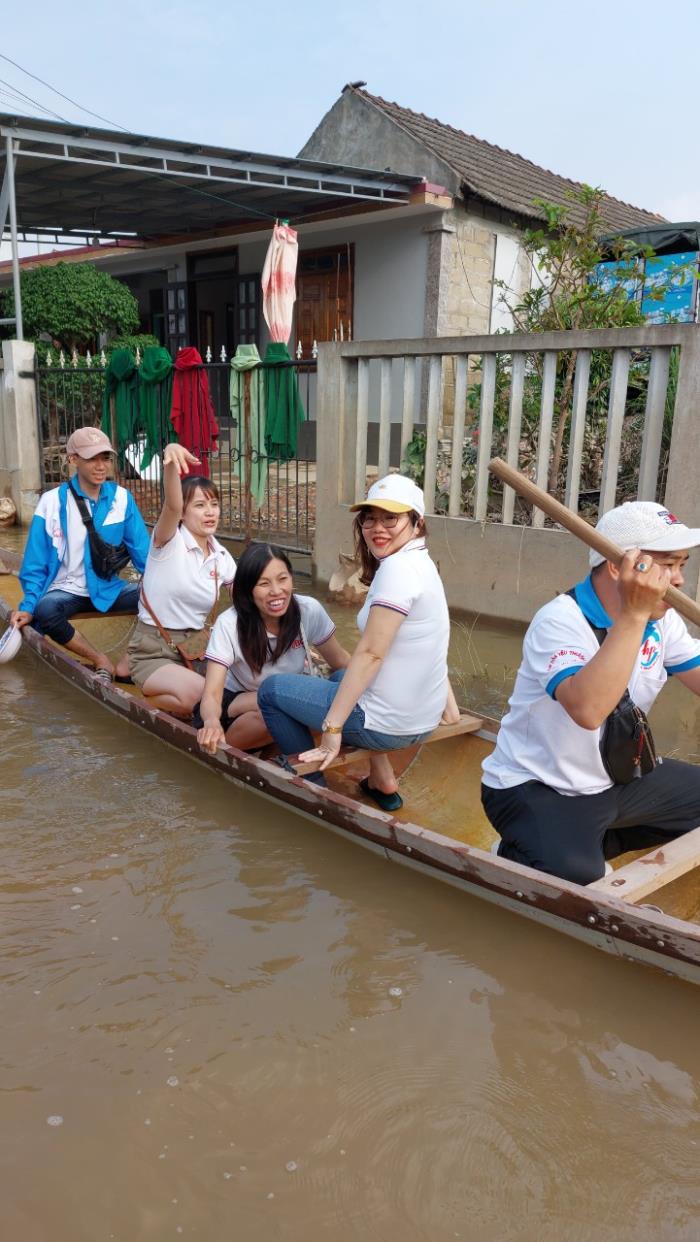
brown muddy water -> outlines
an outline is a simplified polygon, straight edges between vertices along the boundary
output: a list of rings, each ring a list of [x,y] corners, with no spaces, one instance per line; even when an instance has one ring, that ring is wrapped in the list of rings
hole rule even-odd
[[[3,1242],[161,1242],[182,1237],[205,1242],[365,1242],[446,1242],[452,1240],[618,1242],[699,1237],[700,1053],[697,1037],[698,992],[685,984],[602,955],[379,859],[214,776],[106,713],[22,654],[0,672],[2,827],[0,831],[0,1181]],[[480,707],[501,703],[517,659],[519,637],[477,625],[454,635],[468,690]],[[671,692],[656,725],[666,748],[693,755],[699,734],[696,704]]]

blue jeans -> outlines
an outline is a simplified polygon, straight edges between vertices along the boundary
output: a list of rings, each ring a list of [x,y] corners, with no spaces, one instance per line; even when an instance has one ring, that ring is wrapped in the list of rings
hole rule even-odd
[[[310,728],[320,732],[322,723],[328,714],[345,670],[336,670],[328,680],[307,675],[273,674],[264,680],[258,690],[258,705],[270,733],[284,755],[296,755],[313,748],[314,743]],[[430,732],[408,735],[386,734],[366,727],[364,711],[356,705],[343,725],[342,738],[343,743],[369,750],[384,751],[403,749],[426,739]],[[320,773],[312,773],[310,779],[322,777]]]
[[[97,616],[109,615],[113,611],[137,613],[139,593],[139,585],[124,583],[122,590],[106,614],[98,612],[94,607],[89,596],[80,596],[61,590],[49,591],[39,601],[34,611],[32,624],[39,634],[47,636],[65,647],[75,635],[75,630],[68,619],[79,612],[93,612]]]

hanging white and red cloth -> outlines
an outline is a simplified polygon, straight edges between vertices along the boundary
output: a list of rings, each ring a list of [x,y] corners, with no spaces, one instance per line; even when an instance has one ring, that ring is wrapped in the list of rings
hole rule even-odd
[[[296,291],[296,276],[298,253],[297,232],[288,225],[275,222],[262,273],[263,313],[272,341],[288,344],[291,333]]]

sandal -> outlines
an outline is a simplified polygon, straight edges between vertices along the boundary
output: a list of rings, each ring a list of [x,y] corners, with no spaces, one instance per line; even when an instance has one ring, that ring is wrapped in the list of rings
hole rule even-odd
[[[111,685],[113,680],[112,672],[107,667],[99,667],[94,670],[94,675],[97,680],[106,685]]]
[[[131,676],[127,674],[125,675],[120,675],[114,674],[112,678],[113,682],[123,684],[130,685],[134,685],[134,682]]]
[[[375,789],[369,785],[369,779],[365,778],[359,782],[359,787],[362,793],[374,801],[384,812],[392,812],[403,808],[403,801],[401,797],[397,792],[393,793],[388,793]]]

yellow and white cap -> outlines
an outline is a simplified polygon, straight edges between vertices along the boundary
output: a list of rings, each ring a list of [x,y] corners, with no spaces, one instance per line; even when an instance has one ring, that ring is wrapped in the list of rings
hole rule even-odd
[[[358,502],[350,507],[352,513],[368,506],[379,508],[391,513],[415,512],[422,518],[425,514],[425,504],[423,492],[412,479],[400,474],[391,474],[373,483],[368,492],[366,500]]]

